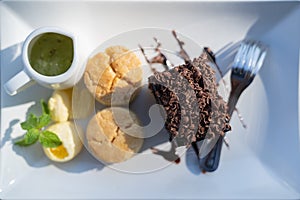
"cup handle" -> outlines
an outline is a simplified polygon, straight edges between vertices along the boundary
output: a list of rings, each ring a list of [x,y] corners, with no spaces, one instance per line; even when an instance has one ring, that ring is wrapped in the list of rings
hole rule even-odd
[[[34,84],[36,82],[32,80],[24,70],[23,70],[17,74],[13,77],[7,82],[5,83],[4,88],[7,93],[12,96],[13,95],[17,94],[19,91],[23,90],[28,87]]]

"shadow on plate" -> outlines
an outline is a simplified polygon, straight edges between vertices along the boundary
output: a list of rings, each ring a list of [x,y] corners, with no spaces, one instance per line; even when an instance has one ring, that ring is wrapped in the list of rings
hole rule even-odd
[[[12,140],[11,135],[13,131],[13,127],[19,124],[20,120],[19,119],[15,119],[13,120],[9,123],[9,124],[8,128],[5,130],[4,135],[1,140],[0,147],[0,149],[8,142]]]
[[[53,165],[62,170],[72,173],[81,173],[87,171],[94,170],[99,171],[101,170],[106,166],[97,160],[83,147],[82,151],[72,160],[68,162],[64,163],[61,163],[53,162]]]
[[[5,83],[15,75],[23,69],[23,63],[21,53],[23,42],[16,44],[6,48],[6,49],[1,50],[0,54],[1,60],[1,84],[2,88]],[[37,84],[36,84],[25,90],[20,92],[14,96],[9,95],[2,89],[1,93],[2,97],[1,108],[10,107],[30,102],[34,102],[40,99],[49,97],[52,92],[52,90],[43,87]]]
[[[46,158],[46,157],[43,151],[42,146],[38,143],[36,143],[28,147],[23,147],[12,144],[12,150],[19,156],[23,158],[29,166],[36,168],[39,168],[47,166],[52,163]],[[13,143],[20,139],[21,138],[17,138],[12,140]]]
[[[80,173],[91,170],[95,170],[99,171],[99,170],[103,169],[104,165],[91,156],[83,146],[83,148],[81,152],[72,160],[68,162],[64,163],[59,163],[51,161],[44,154],[42,146],[37,143],[29,147],[21,147],[16,145],[12,145],[12,148],[15,153],[20,156],[23,157],[27,164],[32,167],[36,168],[40,168],[45,167],[51,165],[53,165],[62,170],[71,173]]]

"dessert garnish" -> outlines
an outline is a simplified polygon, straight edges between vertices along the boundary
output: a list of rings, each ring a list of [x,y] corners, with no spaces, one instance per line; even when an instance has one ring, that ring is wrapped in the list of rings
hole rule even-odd
[[[23,146],[29,146],[39,141],[41,144],[45,154],[50,160],[57,162],[66,162],[71,160],[78,155],[81,150],[83,145],[78,135],[83,135],[83,130],[79,125],[75,127],[75,125],[72,119],[72,111],[71,107],[72,97],[72,87],[71,89],[61,90],[57,90],[53,91],[52,96],[48,99],[48,104],[43,100],[41,100],[42,113],[39,117],[31,113],[28,117],[26,121],[21,123],[21,128],[27,131],[23,138],[15,143],[16,145]]]
[[[39,117],[32,113],[30,113],[26,121],[22,122],[21,125],[22,129],[27,131],[26,133],[21,140],[19,140],[14,144],[21,146],[28,146],[33,144],[38,141],[45,147],[52,147],[50,148],[56,147],[62,144],[62,143],[58,136],[54,133],[50,131],[44,129],[51,121],[50,113],[47,105],[44,100],[41,100],[42,114],[43,115],[39,116]]]
[[[50,131],[55,132],[62,142],[62,144],[55,148],[43,147],[44,152],[49,159],[56,162],[66,162],[71,160],[76,156],[77,156],[82,149],[83,145],[79,136],[83,134],[83,130],[78,126],[75,126],[74,122],[70,121],[65,121],[63,122],[55,123],[48,127],[47,130]]]

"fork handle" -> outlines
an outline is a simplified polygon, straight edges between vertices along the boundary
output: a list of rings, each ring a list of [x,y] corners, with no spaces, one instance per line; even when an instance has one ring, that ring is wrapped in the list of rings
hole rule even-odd
[[[234,109],[235,111],[236,105],[237,103],[239,98],[242,93],[253,80],[253,78],[250,78],[248,82],[243,81],[243,82],[238,81],[240,80],[232,79],[231,77],[231,90],[227,105],[228,107],[228,112],[227,112],[230,117],[232,116]],[[232,76],[234,76],[233,74]]]
[[[223,136],[220,136],[217,141],[217,142],[210,152],[203,158],[200,158],[199,161],[200,168],[204,170],[204,171],[211,172],[215,171],[218,168],[220,160],[222,147],[223,145],[223,140],[224,140]],[[235,106],[241,93],[239,93],[239,94],[233,91],[232,90],[228,103],[228,114],[231,116],[235,108]]]
[[[217,142],[210,152],[203,158],[200,158],[199,161],[200,168],[208,172],[212,172],[216,170],[218,168],[221,155],[221,152],[223,144],[224,137],[220,136],[217,141]],[[232,79],[231,83],[232,87],[229,98],[228,103],[228,115],[231,117],[241,94],[247,86],[244,86],[238,82]]]
[[[232,90],[231,90],[227,105],[228,107],[228,115],[231,117],[236,107],[236,105],[240,96],[244,89],[242,90],[238,87],[234,87],[234,85],[232,82]]]
[[[223,143],[223,136],[220,136],[217,141],[217,142],[210,152],[203,158],[200,158],[199,160],[199,164],[201,169],[206,172],[212,172],[216,170],[218,168],[221,154],[221,151]]]

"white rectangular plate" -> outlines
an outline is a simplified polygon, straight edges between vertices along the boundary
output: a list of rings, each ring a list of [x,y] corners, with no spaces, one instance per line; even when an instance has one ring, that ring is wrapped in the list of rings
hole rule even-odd
[[[1,132],[0,199],[57,199],[139,198],[198,198],[219,198],[300,199],[300,163],[298,101],[298,81],[300,34],[300,2],[157,2],[153,3],[149,2],[28,2],[9,1],[0,3],[1,23]],[[7,95],[2,88],[3,84],[23,67],[20,55],[23,40],[32,30],[42,26],[60,26],[77,34],[82,58],[86,58],[97,46],[114,35],[134,29],[146,27],[158,27],[177,30],[194,40],[201,45],[209,46],[217,52],[229,43],[234,43],[244,38],[251,38],[260,40],[269,46],[269,52],[265,64],[252,85],[241,97],[238,107],[249,128],[243,129],[235,113],[232,120],[232,132],[227,134],[230,141],[231,149],[223,149],[220,167],[215,173],[202,174],[191,158],[194,152],[188,151],[179,165],[173,164],[163,169],[150,173],[138,174],[122,173],[104,166],[96,160],[85,150],[75,159],[69,163],[59,164],[51,162],[45,157],[39,144],[26,148],[15,147],[12,143],[13,139],[23,134],[19,124],[24,121],[28,112],[38,112],[39,107],[36,103],[42,98],[47,99],[51,95],[51,91],[36,85],[13,97]],[[220,53],[218,59],[224,70],[228,71],[226,59]],[[228,83],[228,73],[225,78]]]

